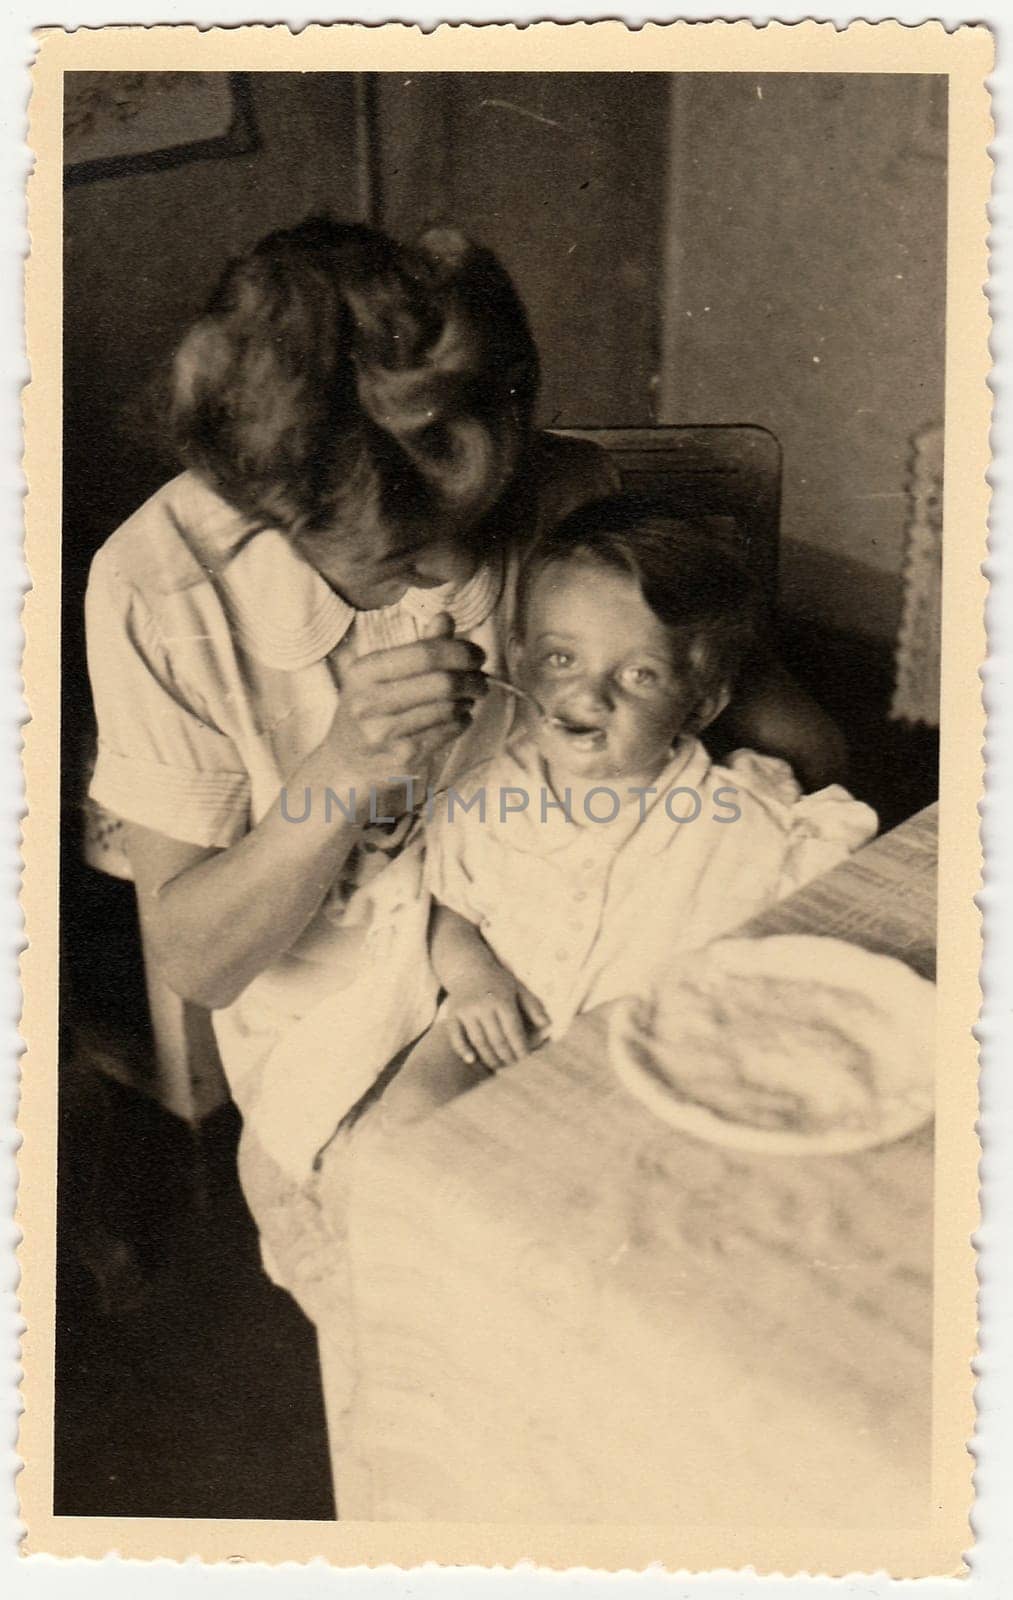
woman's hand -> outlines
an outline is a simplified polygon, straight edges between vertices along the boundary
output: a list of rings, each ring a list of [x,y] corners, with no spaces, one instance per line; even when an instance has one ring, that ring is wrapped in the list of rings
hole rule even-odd
[[[434,753],[460,733],[469,706],[487,687],[478,666],[483,654],[475,645],[453,638],[450,617],[437,617],[425,640],[358,659],[349,669],[330,731],[288,779],[288,790],[309,795],[302,827],[284,810],[284,790],[269,812],[237,843],[221,851],[181,843],[136,826],[127,828],[127,842],[146,939],[169,984],[182,996],[214,1009],[230,1004],[254,977],[291,947],[314,916],[360,833],[372,800],[398,811],[406,808],[407,774],[422,776]],[[343,814],[332,817],[320,792],[342,790],[355,788],[355,818],[350,794]],[[391,779],[400,776],[402,781],[386,792]]]
[[[371,795],[398,812],[408,807],[408,776],[420,784],[428,781],[433,756],[457,738],[469,722],[473,703],[487,692],[487,681],[480,669],[485,654],[475,643],[453,637],[453,620],[443,613],[431,621],[422,640],[361,656],[348,667],[343,679],[339,706],[319,753],[334,775],[330,787],[354,788],[356,811],[364,819]]]

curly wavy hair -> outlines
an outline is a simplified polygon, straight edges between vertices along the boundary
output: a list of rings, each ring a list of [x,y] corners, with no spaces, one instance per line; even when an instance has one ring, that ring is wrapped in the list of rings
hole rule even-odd
[[[383,530],[430,526],[464,537],[511,481],[529,438],[538,384],[537,353],[521,301],[498,259],[450,228],[429,231],[412,247],[402,246],[375,229],[314,216],[294,228],[273,233],[228,266],[207,307],[176,351],[171,379],[170,428],[183,462],[202,474],[226,499],[255,521],[296,533],[346,525]]]

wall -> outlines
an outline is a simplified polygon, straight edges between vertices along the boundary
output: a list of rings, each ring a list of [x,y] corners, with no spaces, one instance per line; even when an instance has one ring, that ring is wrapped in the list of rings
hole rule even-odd
[[[945,84],[927,76],[570,74],[390,75],[377,81],[377,161],[382,219],[396,232],[411,232],[431,220],[449,216],[496,248],[510,267],[531,311],[544,362],[542,421],[547,423],[760,422],[774,432],[785,450],[781,588],[787,610],[886,641],[894,636],[900,610],[907,464],[912,433],[942,416],[945,267]]]
[[[662,407],[666,421],[760,422],[779,436],[784,452],[782,593],[788,608],[884,638],[894,634],[899,613],[906,474],[911,434],[942,417],[945,268],[945,82],[922,76],[701,75],[672,78]]]
[[[388,73],[377,78],[380,202],[382,220],[396,234],[412,234],[434,220],[451,219],[495,250],[511,271],[528,308],[543,362],[541,418],[546,425],[619,425],[651,421],[658,363],[660,326],[658,293],[668,90],[665,75],[637,73],[480,73],[467,76],[437,73],[410,78]]]
[[[65,399],[68,556],[85,555],[167,475],[145,417],[150,384],[191,317],[198,312],[227,260],[270,229],[292,224],[312,210],[327,206],[352,219],[357,215],[359,189],[351,80],[327,74],[252,74],[251,79],[259,148],[247,156],[191,162],[160,172],[92,182],[69,189],[65,196]]]

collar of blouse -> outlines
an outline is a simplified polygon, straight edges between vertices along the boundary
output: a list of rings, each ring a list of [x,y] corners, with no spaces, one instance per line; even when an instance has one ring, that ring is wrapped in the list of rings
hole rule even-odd
[[[503,589],[505,564],[501,553],[495,553],[464,583],[408,590],[395,604],[372,611],[357,611],[338,595],[280,531],[272,529],[251,530],[248,520],[193,477],[188,487],[191,503],[184,521],[188,529],[200,528],[200,565],[221,596],[233,626],[247,648],[266,665],[294,672],[328,657],[355,622],[363,630],[366,650],[404,642],[409,619],[421,625],[442,611],[450,614],[459,633],[468,633],[482,624],[494,611]]]

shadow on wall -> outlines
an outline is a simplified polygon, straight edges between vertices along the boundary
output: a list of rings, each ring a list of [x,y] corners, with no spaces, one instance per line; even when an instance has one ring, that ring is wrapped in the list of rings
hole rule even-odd
[[[95,546],[174,470],[171,458],[160,450],[150,415],[150,388],[188,321],[199,311],[228,259],[274,228],[292,225],[312,210],[330,206],[339,215],[354,216],[357,204],[353,86],[348,75],[256,74],[252,107],[259,147],[227,158],[194,161],[165,170],[85,183],[68,189],[65,198],[65,485],[67,493],[66,551],[72,567],[86,565]]]

